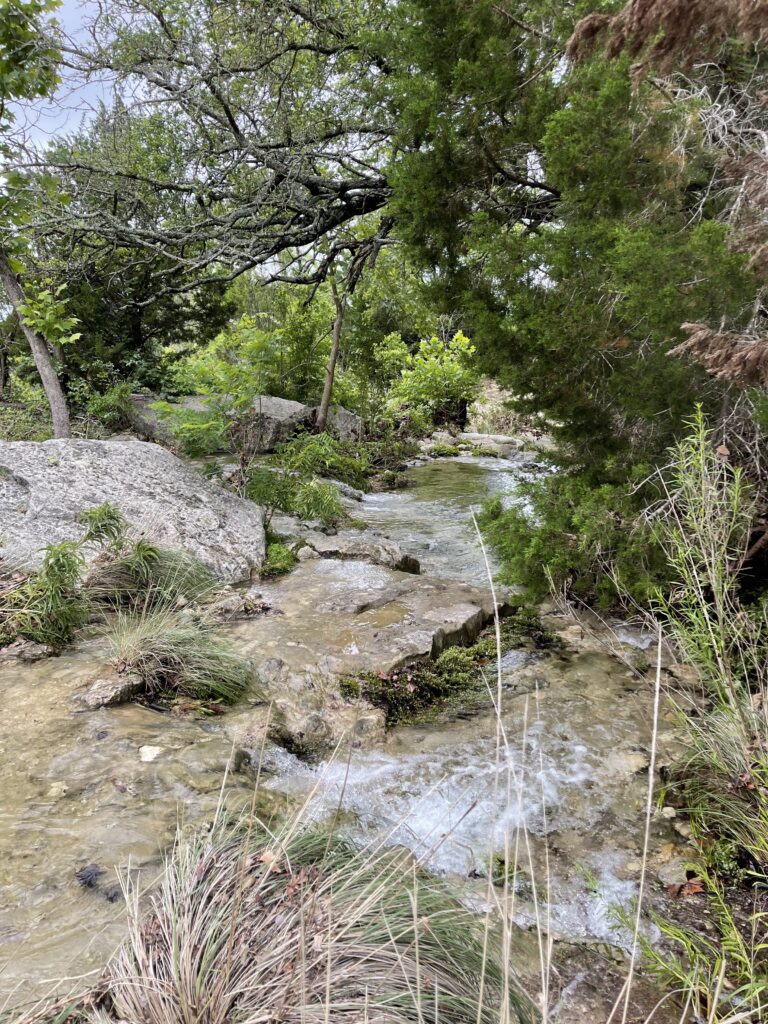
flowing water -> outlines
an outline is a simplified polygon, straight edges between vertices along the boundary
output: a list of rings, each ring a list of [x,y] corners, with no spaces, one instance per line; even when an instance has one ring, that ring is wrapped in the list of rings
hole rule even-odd
[[[280,750],[271,751],[270,787],[289,796],[304,796],[317,786],[314,808],[319,817],[333,810],[343,795],[346,827],[360,841],[406,844],[438,870],[467,880],[488,869],[490,846],[521,845],[520,922],[531,922],[535,896],[555,935],[622,941],[611,919],[611,905],[628,902],[636,888],[649,741],[650,688],[609,653],[580,638],[572,650],[550,655],[510,653],[502,664],[502,715],[495,716],[490,695],[486,711],[393,731],[382,746],[354,753],[350,761],[311,766]],[[60,657],[31,664],[0,662],[4,714],[0,718],[0,991],[14,1002],[47,989],[47,982],[98,969],[122,935],[118,870],[140,871],[148,884],[156,877],[179,821],[191,824],[209,819],[216,808],[231,748],[223,722],[176,717],[136,705],[85,713],[77,698],[109,654],[98,638]],[[486,569],[471,514],[492,493],[514,502],[518,480],[531,469],[524,461],[459,458],[412,467],[408,489],[367,496],[354,515],[420,557],[423,572],[482,585]],[[314,575],[328,573],[327,589],[336,595],[382,573],[377,567],[324,561],[312,563]],[[233,772],[226,779],[227,799],[246,802],[250,794],[248,777]],[[270,593],[303,600],[289,578],[270,585]],[[79,884],[76,872],[91,864],[103,870],[91,887]],[[317,592],[306,595],[307,623],[317,617]],[[657,843],[669,837],[667,821],[654,822]],[[635,634],[625,634],[627,644],[639,643]],[[292,621],[301,623],[300,606]]]

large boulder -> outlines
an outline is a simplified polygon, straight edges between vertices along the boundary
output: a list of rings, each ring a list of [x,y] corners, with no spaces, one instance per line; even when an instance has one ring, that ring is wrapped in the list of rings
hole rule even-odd
[[[247,450],[257,453],[271,452],[279,444],[289,440],[302,431],[312,431],[316,425],[318,408],[287,399],[264,395],[255,397],[247,411],[238,413],[237,428],[246,435],[236,440]],[[173,447],[178,443],[169,426],[167,416],[151,407],[160,400],[156,395],[133,394],[125,413],[131,430],[142,439]],[[363,423],[360,417],[340,406],[331,406],[327,423],[329,431],[341,440],[356,440],[362,435]],[[206,413],[210,408],[208,396],[193,395],[174,399],[171,404],[181,412]],[[230,444],[217,450],[223,452],[233,449]],[[217,454],[212,448],[209,454]]]
[[[118,506],[128,521],[150,539],[165,547],[186,550],[210,567],[222,581],[232,582],[246,580],[262,563],[265,551],[262,509],[214,485],[167,450],[157,445],[133,441],[55,440],[43,442],[0,442],[0,556],[7,564],[31,567],[39,564],[45,544],[82,537],[84,528],[78,521],[79,513],[109,500]]]
[[[239,417],[247,437],[243,439],[245,448],[253,452],[270,452],[279,444],[289,440],[303,430],[309,431],[313,428],[316,418],[316,410],[295,401],[269,396],[257,396],[246,414]]]
[[[158,443],[168,447],[176,447],[177,441],[169,425],[168,417],[152,406],[160,401],[157,395],[146,394],[132,394],[125,410],[126,419],[131,430],[141,439]],[[206,396],[193,395],[174,399],[171,404],[181,412],[208,413],[210,409],[209,401]],[[230,447],[223,447],[221,451],[228,451]]]
[[[331,406],[328,413],[327,426],[331,433],[343,441],[351,441],[360,440],[363,432],[363,422],[360,416],[340,406]]]
[[[255,452],[270,452],[279,444],[289,440],[302,431],[312,431],[317,423],[318,408],[285,399],[268,396],[256,396],[247,415],[241,419],[248,436],[245,440],[248,450]],[[356,440],[362,435],[363,422],[360,417],[340,406],[332,406],[329,412],[327,423],[329,431],[341,440]]]

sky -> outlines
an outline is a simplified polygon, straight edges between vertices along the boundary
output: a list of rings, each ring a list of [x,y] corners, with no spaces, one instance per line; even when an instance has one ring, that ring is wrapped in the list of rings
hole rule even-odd
[[[76,83],[64,73],[62,83],[52,101],[38,101],[17,111],[17,121],[25,125],[30,139],[40,146],[58,135],[70,133],[78,128],[83,121],[87,120],[104,94],[104,86],[97,82],[88,84]],[[63,0],[54,15],[66,34],[75,38],[81,33],[89,11],[96,6],[89,0]]]

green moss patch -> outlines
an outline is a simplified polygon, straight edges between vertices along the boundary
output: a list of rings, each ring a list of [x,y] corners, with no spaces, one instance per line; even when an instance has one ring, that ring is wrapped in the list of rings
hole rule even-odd
[[[342,680],[340,693],[348,699],[362,698],[385,710],[390,725],[424,719],[446,711],[464,710],[482,705],[487,699],[486,677],[496,669],[497,641],[495,627],[491,625],[482,632],[475,643],[467,647],[450,647],[433,661],[415,661],[390,673],[367,673]],[[543,628],[537,614],[525,608],[500,621],[501,656],[510,650],[523,647],[531,650],[550,649],[558,645],[558,637]]]

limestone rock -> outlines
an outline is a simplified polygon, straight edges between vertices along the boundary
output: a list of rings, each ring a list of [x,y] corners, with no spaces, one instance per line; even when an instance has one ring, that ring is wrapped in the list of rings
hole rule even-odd
[[[302,430],[310,430],[314,425],[317,411],[299,402],[269,396],[256,396],[248,412],[241,416],[243,430],[246,434],[244,445],[249,452],[268,452],[273,450],[278,444],[289,440]]]
[[[50,657],[55,656],[58,652],[53,646],[28,640],[18,639],[0,650],[0,660],[18,659],[23,662],[35,662]]]
[[[40,565],[45,544],[81,538],[85,529],[77,520],[80,513],[106,501],[113,502],[136,529],[149,539],[168,548],[189,551],[227,582],[246,580],[262,563],[265,551],[262,509],[214,485],[164,448],[150,443],[67,439],[41,442],[0,442],[0,557],[10,565],[27,568]],[[86,558],[97,553],[86,551]]]
[[[340,406],[331,406],[328,414],[327,425],[329,429],[339,440],[346,441],[359,440],[363,432],[363,421],[360,416]]]
[[[144,689],[144,682],[140,676],[128,673],[120,673],[113,671],[94,680],[82,699],[87,708],[93,709],[118,705],[129,701],[141,693]]]
[[[331,478],[326,478],[328,482],[334,485],[339,491],[342,496],[356,502],[362,502],[365,496],[364,492],[342,481]]]
[[[276,581],[260,583],[264,599],[277,615],[240,621],[233,625],[233,636],[240,652],[253,659],[260,691],[272,707],[269,737],[299,756],[325,756],[339,744],[361,746],[379,742],[384,734],[384,714],[363,701],[344,700],[339,687],[343,677],[368,672],[388,673],[409,662],[439,655],[448,645],[470,643],[494,614],[491,592],[456,581],[436,579],[401,572],[363,561],[321,557],[299,563],[292,573]]]
[[[147,394],[132,394],[126,410],[126,418],[130,427],[137,436],[143,440],[154,442],[170,447],[175,447],[177,443],[166,418],[150,406],[161,400],[157,395]],[[210,409],[206,397],[193,395],[175,399],[172,404],[180,410],[205,413]],[[223,451],[230,450],[224,447]]]
[[[320,671],[296,671],[281,658],[267,658],[258,668],[259,682],[272,698],[267,724],[265,709],[258,709],[236,719],[227,731],[235,744],[248,752],[252,762],[254,751],[262,746],[265,736],[300,757],[320,757],[330,752],[338,745],[367,746],[383,741],[385,734],[385,715],[381,709],[374,708],[364,701],[345,701],[338,695],[338,680],[333,674]]]
[[[320,557],[347,560],[364,560],[396,570],[419,575],[420,567],[418,560],[404,551],[396,542],[384,537],[374,537],[369,534],[349,533],[340,533],[335,536],[325,536],[321,534],[309,533],[303,536],[306,545]]]

